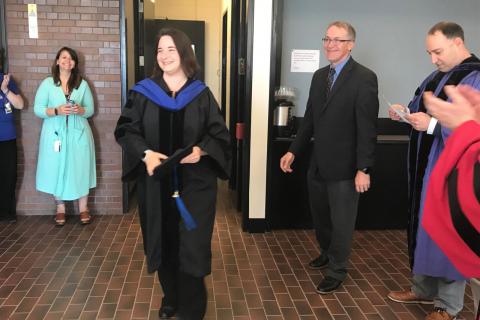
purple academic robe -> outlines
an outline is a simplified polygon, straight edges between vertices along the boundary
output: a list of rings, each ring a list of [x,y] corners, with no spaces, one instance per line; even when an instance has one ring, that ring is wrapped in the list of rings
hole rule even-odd
[[[430,176],[434,166],[444,148],[444,144],[450,133],[448,129],[441,127],[441,133],[435,136],[428,155],[428,163],[425,169],[421,193],[418,221],[419,221],[416,236],[416,244],[414,254],[413,272],[414,274],[438,277],[444,277],[453,280],[463,280],[465,279],[453,265],[446,256],[436,244],[429,236],[423,228],[421,223],[426,192]],[[458,84],[467,84],[477,89],[480,89],[480,68],[471,72],[458,82]],[[412,101],[409,106],[412,112],[417,112],[419,108],[425,87],[426,83],[434,77],[437,73],[430,75],[420,88],[420,92]],[[434,92],[437,97],[440,94],[453,72],[458,71],[456,67],[443,76]],[[419,141],[425,133],[420,132],[418,136]],[[436,126],[440,126],[439,122]]]

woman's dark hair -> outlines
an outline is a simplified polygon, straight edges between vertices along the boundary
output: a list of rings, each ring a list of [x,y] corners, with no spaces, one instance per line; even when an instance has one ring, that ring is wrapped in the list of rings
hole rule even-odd
[[[170,36],[172,39],[175,45],[180,57],[180,63],[183,70],[185,74],[188,78],[192,78],[200,72],[200,67],[197,61],[191,45],[191,41],[187,35],[183,32],[177,29],[171,28],[162,28],[159,32],[156,38],[155,49],[154,56],[157,57],[158,47],[158,43],[161,37],[166,36]],[[154,67],[152,77],[161,76],[163,72],[160,67],[156,58],[155,59]]]
[[[60,56],[63,51],[67,51],[75,63],[75,67],[71,70],[71,74],[69,79],[67,85],[68,90],[70,91],[79,87],[82,79],[78,65],[79,65],[79,61],[77,53],[72,49],[68,47],[62,47],[57,53],[54,61],[52,67],[52,75],[55,85],[59,86],[61,85],[60,76],[60,71],[58,66],[57,61],[60,57]]]

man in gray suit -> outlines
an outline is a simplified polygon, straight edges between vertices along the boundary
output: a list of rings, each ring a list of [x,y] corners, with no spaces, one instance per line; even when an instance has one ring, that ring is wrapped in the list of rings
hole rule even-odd
[[[355,44],[355,30],[348,22],[337,21],[329,24],[325,36],[322,40],[325,55],[330,64],[316,71],[313,75],[304,119],[295,139],[289,150],[280,160],[280,168],[287,173],[292,172],[291,166],[296,156],[307,147],[312,137],[314,138],[314,148],[307,177],[311,211],[317,239],[321,249],[320,256],[311,261],[308,266],[312,269],[327,269],[326,275],[317,288],[318,293],[325,294],[335,291],[346,278],[348,261],[357,212],[359,194],[367,191],[370,187],[370,169],[373,165],[376,140],[376,124],[379,106],[377,77],[372,71],[353,60],[350,53]]]

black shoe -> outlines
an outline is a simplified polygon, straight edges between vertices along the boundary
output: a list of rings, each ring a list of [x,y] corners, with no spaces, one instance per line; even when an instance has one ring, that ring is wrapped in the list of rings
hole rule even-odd
[[[322,294],[328,294],[335,291],[342,283],[343,281],[333,278],[329,276],[326,276],[320,283],[316,288],[316,292]]]
[[[12,224],[17,222],[17,219],[15,215],[8,215],[6,216],[0,217],[0,221],[3,222],[9,223]]]
[[[314,270],[318,270],[326,268],[328,266],[329,260],[327,256],[325,255],[320,255],[320,256],[313,260],[309,262],[308,267],[310,269]]]
[[[159,318],[162,319],[168,319],[173,317],[176,313],[176,308],[166,305],[162,305],[159,310]]]

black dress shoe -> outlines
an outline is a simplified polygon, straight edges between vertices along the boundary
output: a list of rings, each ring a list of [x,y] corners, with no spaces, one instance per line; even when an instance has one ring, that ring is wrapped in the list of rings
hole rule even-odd
[[[308,263],[308,268],[314,270],[318,270],[326,268],[328,266],[329,260],[327,256],[325,255],[321,255]]]
[[[328,294],[335,291],[342,283],[343,281],[333,278],[329,276],[326,276],[320,283],[316,288],[316,292],[322,294]]]
[[[6,222],[12,224],[17,222],[17,219],[15,215],[8,215],[6,216],[1,216],[0,219],[1,222]]]
[[[160,307],[159,314],[159,318],[162,319],[169,319],[173,317],[176,313],[176,308],[167,305],[163,305]]]

